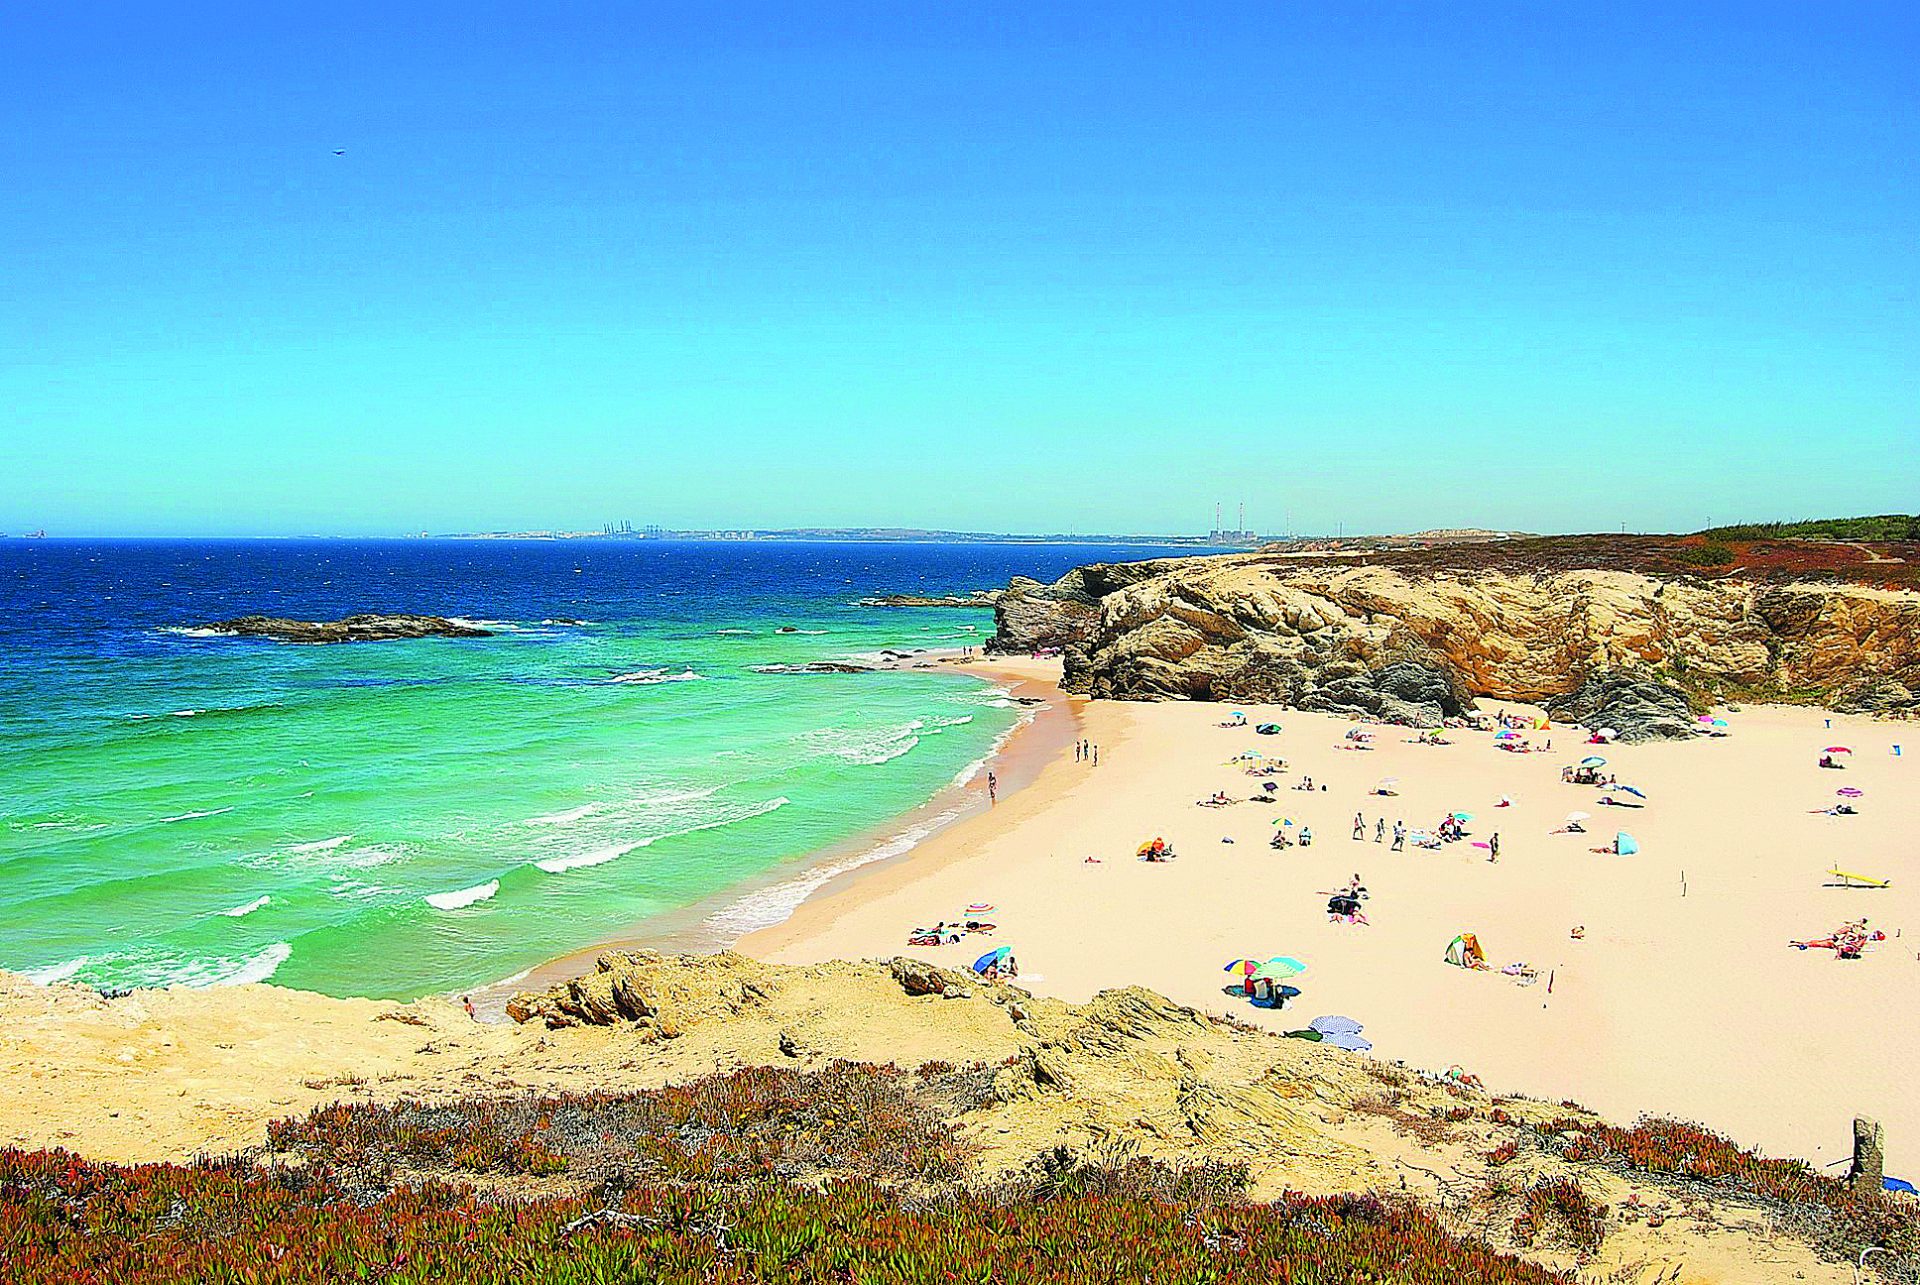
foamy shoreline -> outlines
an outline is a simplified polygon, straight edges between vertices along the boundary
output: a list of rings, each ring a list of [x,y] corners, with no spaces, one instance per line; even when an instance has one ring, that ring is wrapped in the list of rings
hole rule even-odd
[[[501,1016],[512,993],[561,982],[592,970],[595,957],[610,948],[705,952],[731,947],[763,931],[775,929],[814,900],[869,881],[912,857],[942,833],[991,809],[984,778],[991,768],[1003,802],[1032,784],[1048,764],[1070,747],[1078,726],[1076,707],[1057,687],[1058,664],[1003,657],[961,659],[958,653],[930,653],[932,660],[1006,689],[1010,699],[1036,702],[981,756],[926,802],[860,833],[681,908],[652,917],[626,931],[538,964],[513,976],[468,990],[485,1016]]]

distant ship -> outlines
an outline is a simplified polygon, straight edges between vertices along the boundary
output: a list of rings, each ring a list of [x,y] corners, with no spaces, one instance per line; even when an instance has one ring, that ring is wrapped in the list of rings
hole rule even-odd
[[[42,539],[46,538],[46,533],[44,528],[25,533],[23,538],[32,539]]]

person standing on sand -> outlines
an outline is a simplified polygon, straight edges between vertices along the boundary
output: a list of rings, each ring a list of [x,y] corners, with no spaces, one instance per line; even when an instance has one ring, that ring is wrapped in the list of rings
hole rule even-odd
[[[1499,858],[1500,841],[1498,831],[1490,834],[1489,843],[1489,863],[1497,862]]]
[[[471,999],[470,995],[463,995],[462,1000],[462,1006],[467,1016],[471,1019],[477,1021],[478,1017],[475,1005]]]
[[[987,774],[987,785],[990,801],[990,805],[997,803],[997,777],[990,769]]]
[[[1091,746],[1092,765],[1097,766],[1099,761],[1099,748],[1096,744]]]
[[[1376,819],[1376,823],[1374,833],[1374,842],[1379,843],[1383,841],[1386,823],[1383,816]]]
[[[1075,746],[1075,761],[1080,762],[1082,757],[1081,752],[1081,742],[1076,741]]]

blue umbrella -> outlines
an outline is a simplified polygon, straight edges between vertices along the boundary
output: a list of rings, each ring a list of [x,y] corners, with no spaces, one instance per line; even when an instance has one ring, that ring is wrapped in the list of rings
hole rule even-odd
[[[1645,799],[1647,796],[1639,789],[1630,785],[1617,785],[1613,787],[1616,791],[1625,792],[1640,798]]]
[[[990,967],[996,966],[1010,957],[1013,952],[1011,946],[1000,946],[988,952],[977,959],[971,967],[977,973],[983,973]]]
[[[1616,852],[1620,855],[1629,855],[1636,854],[1640,851],[1638,841],[1625,832],[1616,832]]]
[[[1334,1046],[1348,1051],[1365,1052],[1373,1047],[1370,1041],[1357,1034],[1349,1033],[1324,1034],[1320,1043]]]
[[[1606,759],[1598,756],[1590,756],[1580,760],[1580,766],[1587,767],[1593,767],[1604,766],[1606,763]]]

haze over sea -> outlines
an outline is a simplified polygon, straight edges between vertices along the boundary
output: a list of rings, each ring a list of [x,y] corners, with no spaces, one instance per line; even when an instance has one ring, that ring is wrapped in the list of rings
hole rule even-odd
[[[1164,550],[1115,546],[703,543],[647,541],[67,542],[0,542],[0,967],[110,987],[266,980],[329,993],[403,998],[493,981],[769,873],[880,826],[971,774],[1020,715],[1000,689],[954,671],[795,676],[754,669],[899,647],[953,647],[984,641],[992,626],[985,611],[859,607],[860,597],[881,592],[947,592],[1003,583],[1011,573],[1051,577],[1081,562],[1146,557]],[[359,611],[421,612],[488,622],[496,637],[309,646],[209,635],[195,626],[248,613],[327,619]],[[748,928],[778,916],[799,889],[775,887],[728,909],[728,927]]]

